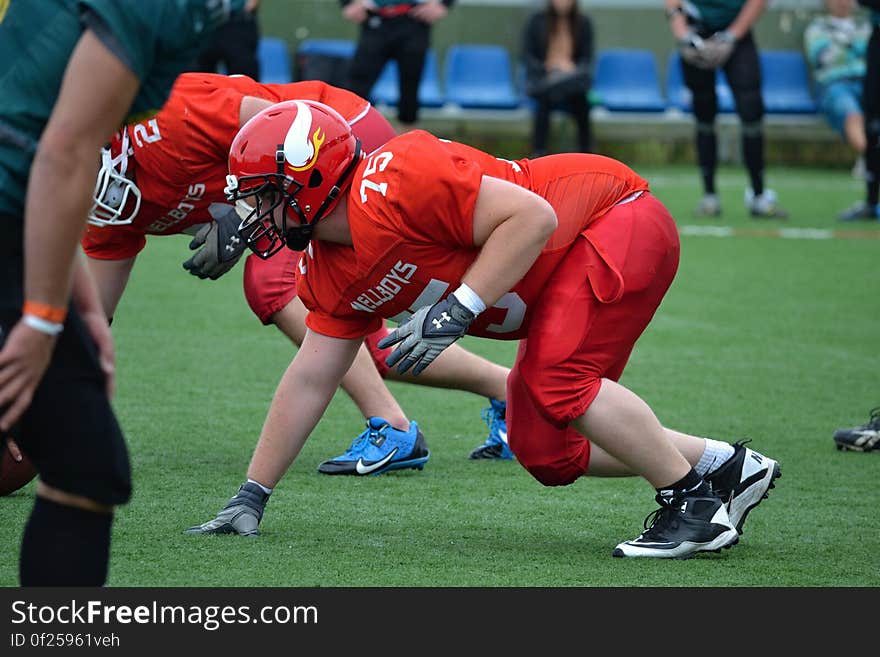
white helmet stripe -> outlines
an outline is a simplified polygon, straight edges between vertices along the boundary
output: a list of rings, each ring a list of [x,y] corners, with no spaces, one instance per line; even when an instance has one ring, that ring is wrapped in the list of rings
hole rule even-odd
[[[287,133],[284,143],[284,151],[285,159],[294,167],[301,167],[310,162],[314,154],[314,147],[310,138],[312,115],[308,107],[299,101],[294,101],[297,109],[296,115]]]

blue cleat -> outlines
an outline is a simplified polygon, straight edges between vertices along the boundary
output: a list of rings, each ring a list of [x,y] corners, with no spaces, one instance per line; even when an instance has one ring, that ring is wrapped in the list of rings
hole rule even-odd
[[[513,460],[514,456],[507,442],[506,402],[490,399],[490,406],[482,411],[482,416],[489,428],[489,434],[485,442],[470,453],[469,459],[473,460],[488,459]]]
[[[421,471],[431,455],[424,438],[415,421],[411,421],[408,432],[400,431],[391,426],[387,421],[379,417],[371,417],[367,422],[366,429],[356,437],[346,452],[339,456],[323,462],[317,467],[320,473],[332,475],[353,475],[360,476],[380,474],[392,470],[413,468]]]

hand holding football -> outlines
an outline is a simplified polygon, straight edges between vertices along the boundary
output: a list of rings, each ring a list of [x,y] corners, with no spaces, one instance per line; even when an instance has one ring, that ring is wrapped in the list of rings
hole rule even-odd
[[[0,496],[6,496],[23,487],[28,483],[36,476],[37,472],[33,465],[27,457],[22,455],[22,461],[15,461],[9,448],[4,441],[0,445]]]

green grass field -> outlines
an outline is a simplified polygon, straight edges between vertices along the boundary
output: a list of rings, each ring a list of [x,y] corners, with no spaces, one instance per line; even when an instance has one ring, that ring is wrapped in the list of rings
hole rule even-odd
[[[262,327],[249,311],[241,292],[241,266],[217,282],[201,281],[183,272],[187,238],[153,238],[140,258],[113,324],[118,356],[118,391],[115,403],[131,449],[135,489],[131,503],[117,512],[109,586],[847,586],[880,586],[880,454],[837,453],[830,436],[837,427],[864,423],[871,407],[880,405],[880,225],[838,225],[834,214],[862,196],[862,185],[843,171],[770,169],[767,179],[793,217],[788,221],[757,222],[746,217],[742,202],[743,170],[726,168],[719,179],[725,218],[710,222],[690,217],[699,193],[695,167],[641,170],[684,230],[680,272],[655,319],[636,348],[622,382],[646,399],[667,426],[729,440],[752,437],[752,447],[781,461],[783,475],[769,499],[750,516],[739,546],[686,561],[614,560],[610,551],[619,541],[634,537],[654,505],[652,489],[641,479],[583,479],[566,488],[543,488],[514,462],[469,462],[466,454],[486,437],[480,411],[487,401],[469,394],[391,383],[392,389],[409,415],[420,422],[433,454],[425,469],[362,479],[326,477],[315,472],[319,462],[342,451],[364,424],[353,402],[340,393],[267,507],[260,538],[186,536],[183,528],[211,518],[241,483],[273,390],[295,349],[272,328]],[[0,503],[0,586],[17,585],[17,544],[34,494],[32,484]],[[463,345],[502,364],[512,364],[516,344],[467,338]],[[691,235],[689,227],[711,225],[738,229],[725,237]],[[779,228],[837,230],[780,237],[770,230]]]

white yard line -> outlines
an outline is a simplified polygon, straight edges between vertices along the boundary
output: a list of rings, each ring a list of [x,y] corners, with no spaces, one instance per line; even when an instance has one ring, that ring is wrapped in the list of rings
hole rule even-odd
[[[806,181],[785,175],[775,179],[772,175],[768,175],[766,185],[777,190],[803,190],[807,189],[811,192],[822,191],[854,191],[864,193],[864,182],[855,178],[834,175],[827,178],[810,178]],[[699,186],[699,175],[695,168],[693,173],[672,174],[668,173],[653,175],[649,172],[642,174],[648,181],[652,189],[656,191],[662,191],[662,187]],[[716,187],[723,189],[743,189],[747,184],[744,173],[738,174],[719,174],[716,178]]]
[[[841,230],[806,228],[760,228],[702,225],[683,225],[679,227],[679,234],[686,236],[717,237],[764,237],[784,239],[826,240],[831,239],[880,239],[880,230]]]

